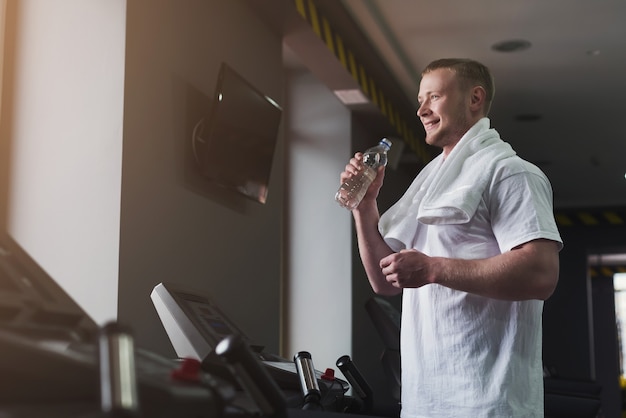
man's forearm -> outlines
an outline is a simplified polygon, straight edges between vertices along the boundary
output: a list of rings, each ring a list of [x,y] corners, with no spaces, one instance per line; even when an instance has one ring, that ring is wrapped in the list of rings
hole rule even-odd
[[[496,299],[511,300],[525,300],[532,299],[545,300],[551,295],[557,284],[559,271],[558,252],[556,243],[546,240],[536,240],[523,245],[499,256],[481,260],[468,260],[434,259],[431,266],[434,276],[434,282],[444,286]]]
[[[362,202],[361,206],[353,211],[354,218],[360,256],[371,286],[375,293],[382,295],[394,295],[398,294],[402,291],[388,283],[380,268],[380,260],[384,257],[393,253],[380,234],[378,228],[379,213],[375,203],[366,202]]]

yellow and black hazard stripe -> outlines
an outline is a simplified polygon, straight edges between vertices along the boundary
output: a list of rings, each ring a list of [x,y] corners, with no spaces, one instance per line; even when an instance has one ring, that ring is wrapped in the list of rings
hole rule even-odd
[[[588,270],[589,276],[591,278],[613,277],[616,273],[626,273],[626,265],[617,265],[615,266],[590,266]]]
[[[294,0],[298,12],[311,26],[315,34],[320,38],[359,85],[364,94],[374,103],[398,134],[409,146],[425,165],[434,157],[419,134],[417,124],[414,120],[409,122],[402,114],[380,85],[368,72],[366,66],[359,62],[349,45],[346,45],[340,31],[335,30],[328,19],[320,13],[313,0]]]
[[[622,226],[626,225],[626,208],[612,208],[608,209],[602,208],[597,209],[577,210],[558,210],[555,212],[555,216],[557,223],[560,227],[566,227],[585,226],[589,227],[598,226]]]

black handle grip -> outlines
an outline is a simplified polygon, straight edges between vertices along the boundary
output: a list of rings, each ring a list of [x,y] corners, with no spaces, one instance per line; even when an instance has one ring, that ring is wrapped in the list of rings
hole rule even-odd
[[[258,406],[262,415],[278,417],[286,416],[286,401],[284,396],[277,384],[247,344],[245,344],[241,337],[237,335],[230,335],[219,342],[215,349],[215,353],[226,361],[232,373],[241,386]]]
[[[337,360],[336,364],[348,381],[354,390],[357,396],[362,399],[364,406],[368,409],[372,409],[373,399],[373,391],[371,387],[348,355],[344,355]]]

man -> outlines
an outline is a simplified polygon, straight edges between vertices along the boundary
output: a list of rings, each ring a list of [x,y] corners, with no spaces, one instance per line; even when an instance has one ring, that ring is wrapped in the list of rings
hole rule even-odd
[[[518,157],[489,125],[488,115],[494,92],[492,76],[485,66],[472,60],[445,59],[432,62],[423,72],[418,95],[419,108],[417,114],[424,126],[427,143],[441,148],[442,152],[421,171],[403,197],[379,219],[376,198],[383,183],[384,171],[382,166],[363,200],[353,212],[361,258],[373,290],[382,296],[403,293],[401,343],[402,371],[402,418],[498,417],[543,417],[543,383],[541,337],[543,301],[551,295],[557,283],[559,266],[558,253],[563,246],[552,211],[552,189],[548,180],[538,168]],[[342,182],[362,169],[362,155],[358,152],[341,175]]]

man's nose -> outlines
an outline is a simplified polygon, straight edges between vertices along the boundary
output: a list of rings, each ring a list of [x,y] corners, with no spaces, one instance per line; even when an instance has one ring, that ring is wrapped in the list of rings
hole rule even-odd
[[[426,105],[426,103],[422,103],[418,108],[416,112],[416,114],[419,118],[428,114],[428,108]]]

